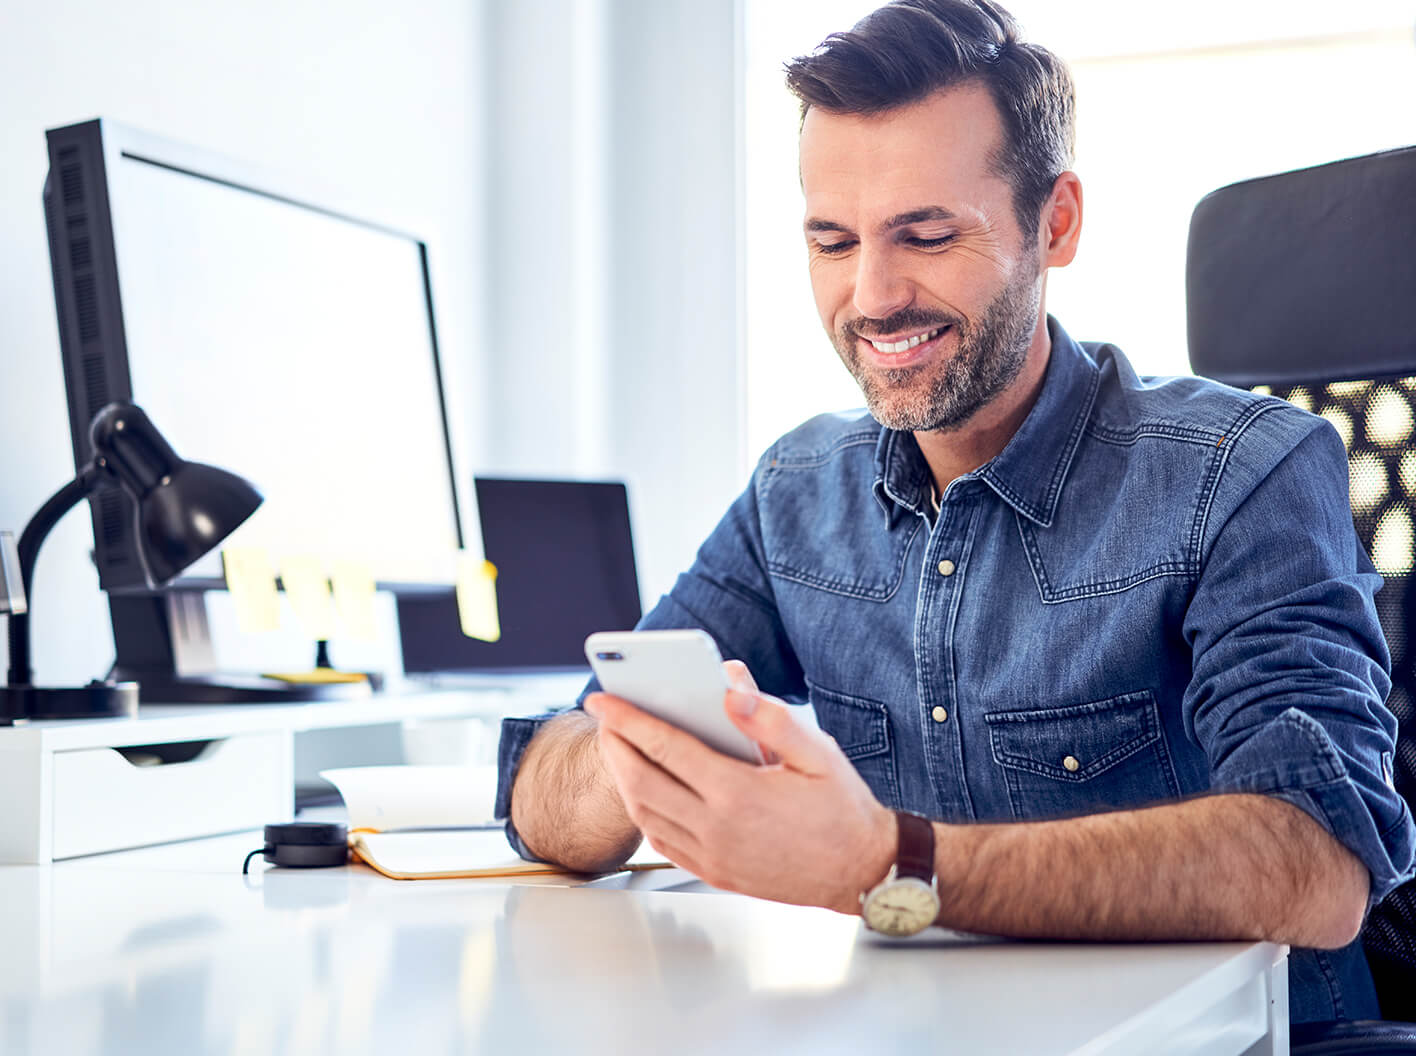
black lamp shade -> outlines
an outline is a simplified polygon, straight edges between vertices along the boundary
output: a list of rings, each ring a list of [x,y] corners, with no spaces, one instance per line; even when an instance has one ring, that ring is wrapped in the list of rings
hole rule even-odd
[[[199,463],[183,463],[138,502],[138,535],[149,571],[157,585],[165,584],[214,548],[250,516],[262,502],[262,496],[243,478],[219,468]]]
[[[250,483],[228,471],[181,459],[140,408],[128,403],[113,403],[98,411],[89,430],[95,455],[72,480],[47,500],[25,528],[17,547],[20,591],[9,590],[7,565],[0,565],[0,600],[28,596],[40,545],[67,510],[98,490],[118,484],[134,501],[139,554],[151,588],[162,587],[220,543],[258,508],[263,498]],[[10,670],[6,684],[0,686],[0,726],[20,720],[129,716],[136,715],[139,688],[135,682],[98,681],[81,688],[35,687],[30,663],[29,616],[22,608],[9,604],[8,624]]]
[[[152,588],[164,585],[220,543],[258,508],[263,498],[245,479],[222,469],[181,459],[140,408],[124,402],[105,406],[94,418],[90,434],[96,456],[135,501],[138,539]]]

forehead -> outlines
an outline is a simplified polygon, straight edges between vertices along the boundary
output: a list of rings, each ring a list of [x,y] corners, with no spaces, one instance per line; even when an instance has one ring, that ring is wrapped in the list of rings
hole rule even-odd
[[[915,104],[874,115],[831,113],[814,107],[807,111],[800,135],[800,169],[808,216],[853,224],[927,205],[940,205],[956,211],[974,208],[990,212],[1011,193],[1006,181],[993,170],[992,158],[1004,139],[1001,120],[991,96],[984,85],[974,82],[943,90]]]

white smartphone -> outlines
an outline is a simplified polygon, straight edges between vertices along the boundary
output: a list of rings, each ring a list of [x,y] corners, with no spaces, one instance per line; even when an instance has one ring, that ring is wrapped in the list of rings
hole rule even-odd
[[[701,630],[671,630],[667,631],[599,632],[588,636],[585,645],[586,656],[604,691],[619,697],[689,733],[718,751],[755,764],[764,761],[758,745],[734,726],[724,710],[724,693],[730,688],[717,647],[710,636]]]

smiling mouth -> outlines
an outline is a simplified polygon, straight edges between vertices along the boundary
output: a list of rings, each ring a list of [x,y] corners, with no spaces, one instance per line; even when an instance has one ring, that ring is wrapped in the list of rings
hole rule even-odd
[[[885,341],[867,337],[863,338],[878,352],[887,355],[895,355],[906,352],[943,334],[950,327],[942,326],[896,341]]]

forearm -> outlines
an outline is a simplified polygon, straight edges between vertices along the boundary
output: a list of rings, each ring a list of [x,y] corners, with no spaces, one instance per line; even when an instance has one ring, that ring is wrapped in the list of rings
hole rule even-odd
[[[612,779],[601,758],[594,719],[578,710],[551,719],[538,731],[525,750],[512,791],[511,818],[524,843],[537,856],[580,872],[605,872],[620,865],[637,849],[641,835],[628,817]]]
[[[964,930],[1028,937],[1134,940],[1257,939],[1332,949],[1350,942],[1360,926],[1370,880],[1361,862],[1297,807],[1266,796],[1232,794],[1146,808],[1053,821],[994,825],[935,825],[942,925]]]

